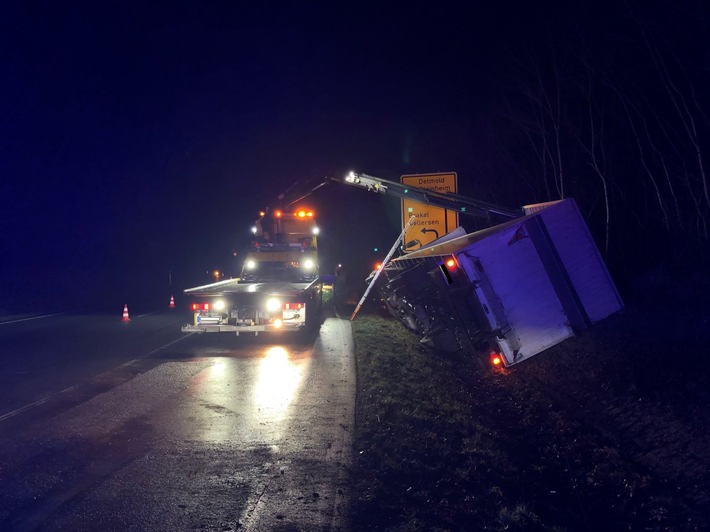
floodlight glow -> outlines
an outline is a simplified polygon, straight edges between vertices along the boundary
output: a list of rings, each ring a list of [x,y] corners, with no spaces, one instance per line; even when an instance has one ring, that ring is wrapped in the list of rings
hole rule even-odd
[[[280,309],[281,309],[281,303],[278,299],[274,298],[272,298],[266,301],[266,308],[268,312],[274,312]]]

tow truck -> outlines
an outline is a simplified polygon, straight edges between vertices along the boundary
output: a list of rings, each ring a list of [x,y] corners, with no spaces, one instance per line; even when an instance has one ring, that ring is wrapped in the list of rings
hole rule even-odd
[[[253,239],[244,259],[240,277],[187,289],[183,292],[192,300],[191,306],[193,320],[191,324],[184,324],[181,329],[185,333],[217,333],[248,334],[294,332],[313,330],[321,324],[323,281],[319,278],[317,236],[319,231],[313,210],[306,207],[299,207],[288,210],[276,209],[262,211],[252,227]]]

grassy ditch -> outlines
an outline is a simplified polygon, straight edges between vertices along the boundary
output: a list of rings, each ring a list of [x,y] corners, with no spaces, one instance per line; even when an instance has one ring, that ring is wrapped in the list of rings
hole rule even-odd
[[[483,376],[474,371],[471,361],[435,355],[425,350],[398,322],[378,315],[362,313],[353,322],[358,382],[354,452],[354,494],[352,517],[355,530],[697,530],[709,519],[706,481],[710,458],[699,451],[694,454],[695,474],[663,467],[665,455],[680,455],[691,445],[700,450],[708,435],[688,426],[681,414],[675,416],[671,407],[642,394],[643,386],[635,386],[634,364],[633,356],[614,349],[615,335],[628,334],[629,316],[621,316],[580,339],[572,339],[549,351],[538,362]],[[639,425],[638,419],[657,419],[662,411],[667,431],[655,424]],[[623,390],[608,383],[623,380]]]

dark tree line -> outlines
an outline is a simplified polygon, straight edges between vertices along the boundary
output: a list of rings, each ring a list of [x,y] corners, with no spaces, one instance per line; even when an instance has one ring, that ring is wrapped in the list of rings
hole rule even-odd
[[[518,60],[516,74],[509,86],[501,114],[507,118],[512,137],[507,139],[504,158],[517,179],[524,179],[536,198],[554,199],[573,196],[582,209],[610,266],[623,273],[636,274],[664,264],[669,266],[696,265],[707,258],[710,239],[710,37],[707,26],[708,10],[702,2],[668,2],[664,1],[591,5],[575,18],[551,17],[539,31],[548,33],[540,46],[532,46]]]

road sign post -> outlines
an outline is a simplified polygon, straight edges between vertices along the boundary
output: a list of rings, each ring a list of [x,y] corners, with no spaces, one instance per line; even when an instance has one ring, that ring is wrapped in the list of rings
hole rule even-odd
[[[402,228],[406,227],[412,215],[416,217],[416,222],[405,232],[403,246],[405,251],[415,251],[458,227],[459,223],[458,212],[407,199],[402,199]],[[403,185],[429,190],[440,193],[457,193],[457,174],[455,172],[443,173],[404,175],[400,178]]]

